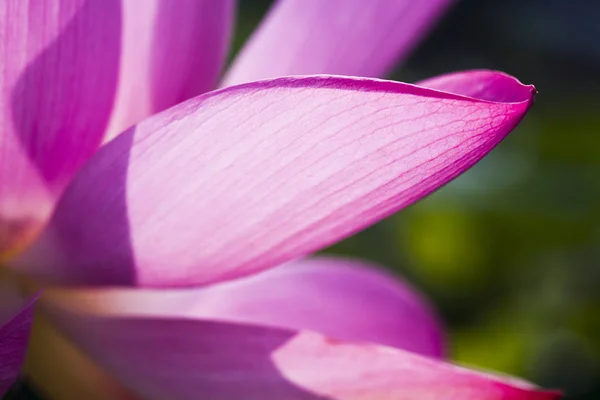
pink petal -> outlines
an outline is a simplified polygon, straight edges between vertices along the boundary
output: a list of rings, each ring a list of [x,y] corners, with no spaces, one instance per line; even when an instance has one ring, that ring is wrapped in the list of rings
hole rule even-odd
[[[130,318],[80,314],[72,311],[54,309],[54,319],[77,344],[124,385],[145,399],[168,399],[179,400],[203,398],[218,400],[316,400],[320,399],[335,400],[399,399],[406,400],[442,399],[447,400],[548,400],[560,398],[558,393],[542,392],[521,381],[504,379],[466,370],[401,350],[368,344],[337,341],[314,333],[232,323],[181,318]]]
[[[224,81],[225,86],[285,75],[334,74],[379,77],[385,75],[394,65],[403,60],[442,15],[452,2],[451,0],[327,0],[278,0],[235,60]]]
[[[417,85],[438,90],[454,93],[491,101],[503,101],[510,102],[522,95],[522,88],[517,85],[505,84],[513,78],[508,75],[489,70],[472,70],[470,71],[457,72],[437,76],[418,82]]]
[[[109,138],[152,114],[170,107],[184,100],[213,89],[219,76],[227,54],[234,17],[235,7],[235,0],[178,0],[175,7],[172,0],[124,0],[123,5],[123,15],[125,29],[123,33],[122,66],[119,77],[120,83],[116,99],[116,105],[109,129]]]
[[[3,286],[0,289],[0,398],[2,397],[17,378],[24,359],[30,330],[33,318],[33,305],[37,296],[25,302],[13,288],[7,288]]]
[[[79,174],[62,198],[46,232],[14,266],[39,278],[62,283],[113,284],[151,286],[188,286],[231,279],[270,268],[319,250],[368,226],[431,193],[472,166],[504,138],[520,122],[532,102],[534,89],[506,75],[490,72],[499,76],[496,84],[510,87],[501,92],[515,95],[510,98],[474,98],[391,81],[327,76],[284,78],[242,85],[206,94],[145,121],[105,146]]]
[[[0,73],[0,252],[7,251],[12,242],[29,235],[49,213],[53,195],[62,189],[72,175],[97,147],[101,140],[111,110],[116,86],[120,47],[119,34],[121,24],[119,3],[111,0],[101,1],[66,0],[59,2],[42,2],[30,0],[5,0],[0,5],[0,53],[2,57],[2,69]],[[12,226],[13,235],[7,236],[8,225]]]
[[[96,150],[105,137],[107,129],[115,134],[152,114],[212,88],[216,81],[226,52],[231,19],[233,15],[233,0],[180,0],[175,8],[170,0],[121,1],[115,0],[67,0],[57,1],[7,0],[0,3],[0,54],[4,55],[0,79],[0,253],[31,236],[50,212],[55,198],[79,168]],[[10,237],[5,233],[12,225]]]
[[[295,262],[245,278],[199,289],[181,290],[144,290],[140,289],[120,290],[86,289],[62,290],[52,296],[56,300],[72,304],[85,310],[93,309],[97,312],[133,316],[187,317],[263,325],[296,330],[307,329],[344,340],[367,341],[388,345],[435,357],[442,357],[443,349],[442,329],[428,304],[405,283],[390,276],[372,265],[349,259],[319,257]]]

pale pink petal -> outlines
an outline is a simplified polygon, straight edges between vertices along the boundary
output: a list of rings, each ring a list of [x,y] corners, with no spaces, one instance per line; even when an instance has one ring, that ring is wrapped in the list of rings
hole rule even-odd
[[[0,253],[14,250],[15,242],[26,242],[51,211],[53,201],[78,169],[95,151],[108,134],[117,133],[144,118],[186,99],[213,88],[225,57],[233,12],[233,0],[180,0],[174,8],[172,0],[70,0],[54,1],[8,0],[0,3],[0,52],[3,56],[0,81]]]
[[[223,82],[225,86],[262,79],[286,75],[333,74],[380,77],[405,58],[429,30],[453,1],[449,0],[302,0],[278,0],[259,27],[234,61]]]
[[[307,329],[344,340],[368,341],[400,348],[426,355],[437,357],[443,356],[443,331],[427,302],[405,283],[379,270],[376,266],[349,259],[325,257],[317,257],[290,263],[249,277],[197,289],[179,290],[151,289],[72,289],[46,293],[55,300],[94,312],[133,316],[189,317],[255,324],[298,330]]]
[[[116,99],[116,105],[111,121],[107,138],[111,138],[125,129],[150,115],[163,110],[191,97],[213,89],[219,76],[226,57],[233,23],[235,8],[235,0],[178,0],[175,6],[172,0],[124,0],[123,5],[124,34],[118,92]]]
[[[117,80],[120,46],[119,38],[121,26],[120,3],[114,0],[98,1],[70,0],[46,2],[30,0],[8,0],[0,2],[0,53],[2,57],[2,67],[0,71],[0,254],[31,233],[50,211],[53,196],[60,191],[79,167],[95,150],[102,139],[112,106]]]
[[[206,94],[144,121],[104,147],[74,180],[62,198],[50,224],[35,245],[15,263],[15,267],[40,278],[63,283],[111,284],[153,286],[189,286],[235,278],[266,269],[317,251],[368,226],[431,193],[472,166],[504,138],[521,121],[532,101],[535,89],[501,73],[496,84],[509,86],[513,97],[480,99],[390,81],[326,76],[283,78],[241,85]]]
[[[470,371],[401,350],[363,343],[343,342],[312,333],[225,322],[176,318],[129,318],[82,314],[52,307],[53,318],[70,338],[124,385],[146,400],[163,399],[182,400],[204,398],[214,400],[368,400],[376,399],[397,400],[551,400],[561,397],[556,393],[538,391],[529,384],[516,380],[501,378]]]
[[[30,330],[33,318],[33,305],[37,296],[29,300],[25,300],[12,288],[8,288],[3,285],[0,288],[0,398],[2,397],[17,378],[24,360]]]

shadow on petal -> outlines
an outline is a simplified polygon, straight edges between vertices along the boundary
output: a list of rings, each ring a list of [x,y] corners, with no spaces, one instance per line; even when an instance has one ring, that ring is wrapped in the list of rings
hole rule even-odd
[[[272,360],[272,355],[295,336],[296,332],[263,327],[220,322],[185,319],[117,318],[92,317],[67,313],[51,312],[53,318],[70,338],[97,362],[124,385],[145,399],[152,400],[168,399],[187,400],[202,398],[225,400],[254,399],[267,400],[330,400],[330,398],[309,392],[297,386],[284,377]]]
[[[332,76],[290,77],[252,83],[207,93],[147,119],[101,148],[77,175],[60,200],[48,229],[31,251],[38,254],[35,260],[20,259],[23,271],[56,283],[74,285],[197,286],[246,276],[313,253],[359,231],[426,196],[464,172],[495,147],[519,123],[531,105],[534,88],[498,72],[485,73],[497,77],[493,86],[509,86],[486,91],[486,98],[482,99],[390,81]],[[464,73],[463,81],[472,78],[469,88],[482,81],[481,74]],[[502,101],[489,100],[488,93],[502,93]],[[504,101],[507,92],[511,101]]]
[[[407,400],[440,399],[451,400],[557,400],[560,393],[541,390],[526,382],[468,370],[402,350],[360,342],[346,342],[314,333],[212,320],[174,317],[130,317],[87,314],[68,304],[50,303],[44,309],[63,332],[93,359],[133,392],[147,400],[193,400],[200,398],[215,400],[332,400],[400,399]]]
[[[58,277],[66,284],[89,279],[97,286],[114,282],[132,283],[137,280],[136,275],[134,256],[131,244],[127,191],[127,180],[130,154],[136,126],[121,134],[112,147],[111,158],[99,156],[94,158],[93,166],[85,165],[81,172],[86,176],[85,189],[68,186],[62,197],[69,197],[69,202],[59,201],[50,224],[37,239],[32,246],[10,263],[16,270],[35,277],[39,281],[53,281]],[[100,195],[88,189],[92,187],[99,189]],[[85,265],[85,268],[73,268],[72,265]],[[106,174],[111,178],[107,180],[99,179]],[[110,229],[106,229],[106,221],[110,221]],[[83,224],[82,214],[86,216]],[[112,204],[109,209],[105,204]]]
[[[28,42],[27,52],[41,51],[22,72],[12,90],[12,115],[15,132],[33,163],[52,191],[60,192],[83,163],[96,151],[102,140],[112,109],[118,81],[121,46],[121,3],[115,0],[89,0],[84,3],[80,1],[62,2],[58,5],[37,7],[31,3],[23,13],[27,14],[29,30],[25,38]],[[57,37],[50,44],[45,41],[57,33]]]

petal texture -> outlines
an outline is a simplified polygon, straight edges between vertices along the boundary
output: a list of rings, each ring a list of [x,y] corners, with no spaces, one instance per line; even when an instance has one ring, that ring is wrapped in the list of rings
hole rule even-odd
[[[260,26],[234,61],[224,80],[225,86],[256,80],[288,75],[323,74],[332,74],[381,77],[397,63],[403,60],[453,1],[449,0],[374,0],[370,1],[354,0],[278,0]]]
[[[167,399],[181,400],[203,398],[218,400],[276,400],[350,400],[385,399],[419,400],[430,399],[461,400],[548,400],[560,398],[557,393],[541,392],[520,381],[503,379],[469,371],[397,349],[333,340],[314,333],[212,321],[174,318],[121,318],[85,315],[65,310],[58,312],[54,309],[54,318],[71,338],[125,385],[145,399]]]
[[[212,88],[216,81],[227,50],[229,32],[234,11],[233,0],[181,0],[175,8],[170,0],[63,0],[50,2],[27,0],[7,0],[0,5],[0,53],[3,61],[0,82],[0,253],[6,253],[30,236],[50,212],[55,198],[79,168],[96,150],[102,141],[150,115]]]
[[[390,81],[326,76],[283,78],[237,86],[206,94],[144,121],[104,147],[81,172],[64,194],[48,228],[32,248],[13,265],[40,278],[64,283],[111,284],[153,286],[188,286],[230,279],[263,270],[319,250],[370,225],[434,191],[470,167],[494,147],[520,122],[532,102],[534,89],[500,73],[496,84],[512,86],[513,97],[496,101],[492,98],[479,99]]]
[[[3,286],[0,289],[0,398],[2,397],[17,378],[23,362],[27,346],[28,338],[33,318],[33,306],[35,299],[24,301],[16,292]]]
[[[189,317],[269,326],[297,330],[306,329],[319,332],[328,336],[346,340],[375,342],[435,357],[443,356],[443,333],[440,325],[426,302],[405,283],[381,271],[375,266],[354,260],[328,257],[318,257],[295,262],[245,278],[199,289],[182,290],[98,289],[61,290],[54,293],[47,292],[46,296],[63,303],[75,305],[89,312],[134,316]]]

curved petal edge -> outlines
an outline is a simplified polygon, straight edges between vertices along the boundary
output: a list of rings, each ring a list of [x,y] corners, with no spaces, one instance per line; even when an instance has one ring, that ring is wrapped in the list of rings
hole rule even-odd
[[[454,1],[448,0],[330,0],[326,1],[312,0],[280,0],[275,2],[270,11],[234,60],[223,81],[223,86],[287,75],[332,74],[356,76],[382,77],[391,70],[393,66],[404,60],[411,51],[440,18]]]
[[[317,251],[346,237],[419,200],[455,178],[492,150],[522,119],[533,101],[535,89],[503,74],[490,72],[502,77],[493,84],[507,87],[493,92],[511,93],[498,99],[488,96],[480,98],[391,81],[333,76],[287,77],[235,86],[203,95],[145,120],[102,148],[75,178],[62,197],[45,233],[13,266],[42,279],[69,284],[160,286],[192,286],[236,278],[266,269]],[[471,79],[481,80],[479,73]]]
[[[268,400],[283,399],[306,400],[351,400],[384,399],[421,400],[428,398],[442,398],[446,400],[551,400],[560,398],[560,393],[540,391],[530,384],[516,379],[502,378],[453,366],[449,364],[401,350],[369,344],[335,340],[316,333],[285,330],[260,326],[184,318],[131,318],[84,315],[54,308],[51,312],[54,319],[69,337],[124,385],[145,399],[157,399],[192,400],[199,396],[218,400]]]
[[[343,340],[366,341],[400,348],[432,357],[441,357],[445,354],[442,324],[426,300],[405,282],[370,263],[346,258],[321,256],[292,262],[264,272],[235,280],[193,289],[179,289],[65,288],[45,291],[46,302],[76,309],[86,313],[128,317],[180,317],[210,319],[296,330],[310,330]]]

